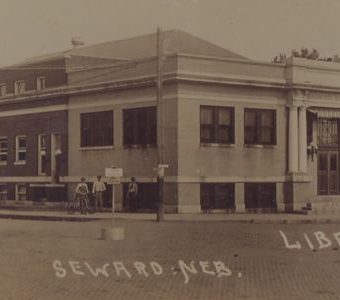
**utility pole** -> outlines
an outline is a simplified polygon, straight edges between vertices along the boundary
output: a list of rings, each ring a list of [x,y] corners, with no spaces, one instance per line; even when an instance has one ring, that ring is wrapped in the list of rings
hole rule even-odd
[[[164,220],[164,205],[163,201],[164,189],[164,168],[162,167],[163,161],[163,98],[163,42],[162,29],[158,27],[157,30],[157,148],[158,152],[157,159],[157,178],[158,192],[157,215],[157,221],[159,222]]]

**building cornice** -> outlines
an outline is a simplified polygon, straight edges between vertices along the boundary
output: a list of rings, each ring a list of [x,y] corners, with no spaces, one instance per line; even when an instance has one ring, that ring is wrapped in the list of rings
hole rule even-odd
[[[269,79],[264,77],[240,76],[231,75],[229,76],[221,76],[217,74],[203,74],[191,72],[166,72],[163,77],[164,83],[183,82],[189,82],[209,84],[214,84],[230,86],[242,86],[277,89],[287,91],[298,89],[305,90],[325,92],[340,93],[340,87],[310,84],[293,84],[281,79]],[[131,89],[139,87],[151,87],[156,85],[156,77],[152,75],[145,76],[133,77],[114,81],[102,82],[92,84],[84,85],[63,86],[58,88],[48,89],[38,92],[34,91],[28,92],[21,96],[11,96],[7,98],[0,99],[0,106],[1,106],[35,100],[40,100],[65,97],[69,96],[96,93],[104,93],[116,90],[127,89]]]

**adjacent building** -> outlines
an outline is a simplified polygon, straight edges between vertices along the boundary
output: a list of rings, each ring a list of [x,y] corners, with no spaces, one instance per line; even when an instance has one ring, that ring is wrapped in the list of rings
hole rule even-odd
[[[50,201],[63,201],[73,196],[74,187],[82,175],[91,183],[97,175],[103,175],[105,168],[115,165],[124,168],[124,183],[116,189],[117,210],[130,210],[126,198],[126,185],[130,177],[135,176],[139,184],[139,211],[155,210],[157,196],[156,173],[158,146],[162,149],[163,162],[169,165],[165,178],[165,207],[167,212],[245,212],[300,211],[304,209],[335,209],[340,201],[339,174],[340,64],[291,58],[285,65],[254,61],[181,31],[171,30],[163,33],[163,98],[161,105],[157,103],[156,84],[156,34],[78,48],[44,58],[44,64],[50,67],[55,56],[62,56],[62,62],[45,75],[41,59],[30,61],[29,66],[39,67],[39,74],[32,68],[23,78],[21,69],[0,71],[0,79],[6,87],[0,102],[0,192],[3,198],[17,201],[46,199]],[[110,206],[111,190],[109,184],[105,203]]]
[[[71,51],[30,59],[18,64],[0,69],[0,190],[1,200],[7,203],[17,202],[21,203],[38,202],[59,202],[67,198],[66,185],[59,182],[59,176],[67,176],[68,168],[68,84],[68,74],[71,70],[115,62],[118,61],[114,59],[75,55]]]

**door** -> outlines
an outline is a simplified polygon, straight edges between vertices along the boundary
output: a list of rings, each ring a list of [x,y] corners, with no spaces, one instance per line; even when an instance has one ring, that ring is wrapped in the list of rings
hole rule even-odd
[[[339,194],[339,177],[338,173],[339,169],[339,132],[340,124],[338,119],[333,119],[319,118],[318,121],[318,187],[318,195],[335,195]]]
[[[339,163],[338,160],[339,154],[338,156],[338,151],[319,151],[318,156],[318,195],[335,195],[339,193],[339,182],[338,167]]]

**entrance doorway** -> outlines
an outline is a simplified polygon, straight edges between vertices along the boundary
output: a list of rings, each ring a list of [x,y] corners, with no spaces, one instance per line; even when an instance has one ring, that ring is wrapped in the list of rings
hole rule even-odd
[[[339,195],[339,151],[340,150],[339,143],[339,120],[335,119],[318,118],[318,149],[319,147],[318,156],[318,195]]]

